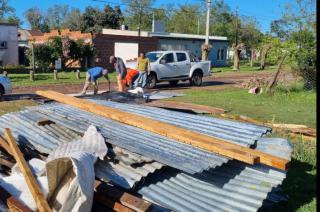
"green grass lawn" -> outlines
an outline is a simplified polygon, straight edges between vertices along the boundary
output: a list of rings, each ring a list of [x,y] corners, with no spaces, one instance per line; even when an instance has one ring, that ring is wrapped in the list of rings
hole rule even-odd
[[[22,110],[27,106],[33,106],[37,105],[37,103],[31,100],[18,100],[14,101],[8,101],[0,102],[0,115],[2,115],[6,113],[13,112],[17,111]]]
[[[287,176],[282,185],[283,191],[288,197],[288,202],[285,202],[277,204],[273,207],[266,211],[287,211],[312,212],[316,211],[316,177],[317,173],[316,166],[316,142],[304,141],[300,138],[296,139],[291,139],[291,143],[293,144],[293,150],[291,164],[287,174]],[[286,137],[286,135],[271,135],[274,137]]]
[[[173,98],[172,101],[179,101],[193,103],[210,106],[219,107],[229,111],[230,114],[243,115],[262,121],[272,121],[276,123],[304,124],[310,127],[316,127],[316,94],[314,91],[304,92],[278,92],[271,96],[264,94],[257,95],[249,94],[247,90],[234,88],[230,88],[223,91],[190,90],[186,91],[185,96]]]
[[[258,69],[261,67],[255,66],[252,67],[248,64],[242,64],[244,65],[240,65],[240,72],[259,72],[257,71],[261,72],[261,70]],[[213,67],[212,69],[213,73],[226,72],[235,72],[231,69],[233,69],[233,66],[227,66],[225,67]],[[262,71],[274,71],[275,70],[277,66],[275,65],[271,66],[266,66],[265,70]]]
[[[53,73],[41,73],[35,74],[35,81],[33,81],[33,82],[29,80],[29,74],[10,74],[8,75],[12,83],[13,87],[20,86],[33,86],[50,84],[54,84],[71,83],[71,84],[82,83],[84,82],[86,76],[86,72],[81,72],[80,76],[80,80],[76,78],[76,73],[74,72],[58,72],[58,80],[54,80],[53,77]],[[111,81],[116,81],[116,77],[115,72],[108,75]],[[103,77],[99,79],[100,82],[104,82],[107,80]]]

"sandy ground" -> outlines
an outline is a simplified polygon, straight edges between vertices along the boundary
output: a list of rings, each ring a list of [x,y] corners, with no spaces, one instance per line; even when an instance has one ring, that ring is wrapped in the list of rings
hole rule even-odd
[[[189,81],[181,82],[175,87],[170,86],[167,82],[157,84],[157,89],[166,90],[170,90],[178,92],[182,92],[183,90],[190,89],[211,90],[215,91],[222,90],[240,83],[253,77],[257,77],[262,78],[271,79],[274,73],[270,72],[253,73],[234,73],[230,73],[213,75],[203,79],[203,85],[200,87],[192,87],[189,85]],[[38,90],[52,90],[63,93],[68,94],[73,94],[80,93],[83,87],[83,82],[78,84],[54,84],[50,85],[28,86],[19,86],[13,88],[13,93],[33,93]],[[280,78],[288,80],[292,80],[295,78],[289,73],[281,73]],[[99,84],[99,90],[109,90],[107,82]],[[111,83],[111,90],[117,90],[117,83]],[[89,88],[90,92],[92,88]]]

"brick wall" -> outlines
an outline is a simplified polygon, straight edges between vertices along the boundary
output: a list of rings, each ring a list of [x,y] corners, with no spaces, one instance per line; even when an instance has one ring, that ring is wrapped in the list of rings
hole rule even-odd
[[[157,50],[157,45],[158,39],[153,37],[145,37],[125,36],[113,35],[97,34],[93,40],[93,44],[97,50],[98,51],[97,56],[102,60],[98,63],[94,63],[94,66],[101,66],[106,68],[110,70],[110,71],[114,71],[114,67],[109,62],[109,57],[113,55],[114,55],[114,47],[115,42],[125,42],[138,43],[139,45],[139,52],[146,52],[153,51]]]

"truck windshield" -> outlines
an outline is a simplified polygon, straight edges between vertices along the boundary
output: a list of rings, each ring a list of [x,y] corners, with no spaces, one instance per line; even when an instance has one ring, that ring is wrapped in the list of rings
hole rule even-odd
[[[147,53],[146,56],[148,58],[150,62],[154,62],[158,60],[163,54],[164,53]]]

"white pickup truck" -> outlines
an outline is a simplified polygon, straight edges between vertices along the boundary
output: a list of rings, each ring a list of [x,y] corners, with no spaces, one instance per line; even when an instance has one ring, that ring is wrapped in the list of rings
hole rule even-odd
[[[202,77],[211,75],[210,66],[211,68],[211,61],[206,61],[200,62],[196,59],[192,59],[187,51],[154,51],[146,53],[146,57],[150,60],[151,71],[148,77],[147,82],[147,88],[154,88],[158,82],[169,81],[170,85],[176,85],[180,80],[184,81],[189,80],[191,85],[200,86],[202,85]],[[126,66],[133,68],[136,63],[130,63],[131,64]]]

